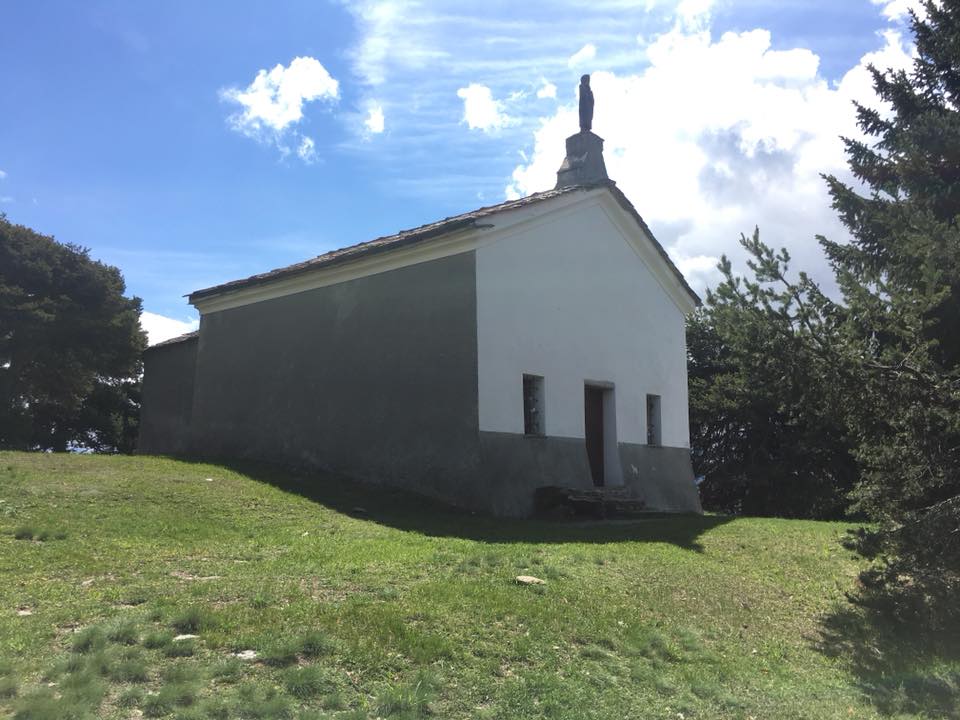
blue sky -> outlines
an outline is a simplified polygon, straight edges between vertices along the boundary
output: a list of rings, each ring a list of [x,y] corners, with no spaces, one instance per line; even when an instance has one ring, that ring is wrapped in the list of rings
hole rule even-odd
[[[758,223],[768,242],[790,246],[804,267],[823,272],[812,235],[841,233],[825,202],[819,171],[844,173],[838,134],[853,134],[851,99],[870,100],[864,64],[904,65],[910,51],[902,22],[907,0],[559,0],[549,3],[486,2],[481,4],[371,0],[360,2],[204,3],[54,2],[6,3],[0,39],[0,208],[11,220],[91,249],[93,256],[121,267],[131,292],[143,298],[155,339],[188,327],[195,315],[182,296],[192,290],[298,261],[323,252],[550,186],[562,155],[563,137],[576,131],[576,86],[580,73],[593,72],[598,115],[594,129],[607,140],[607,167],[696,288],[714,282],[713,265],[723,251],[736,256],[736,237]]]

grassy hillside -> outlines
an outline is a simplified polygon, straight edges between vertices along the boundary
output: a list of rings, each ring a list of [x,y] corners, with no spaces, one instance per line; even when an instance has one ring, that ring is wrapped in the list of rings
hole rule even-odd
[[[504,522],[458,514],[392,493],[358,489],[333,477],[299,476],[261,467],[237,469],[152,458],[0,454],[0,713],[17,713],[19,718],[75,717],[294,718],[785,718],[918,717],[956,712],[957,666],[916,657],[886,659],[885,649],[856,635],[856,616],[846,616],[843,591],[851,588],[859,566],[840,544],[844,524],[753,519],[677,518],[605,525]],[[519,573],[543,578],[546,585],[518,586]]]

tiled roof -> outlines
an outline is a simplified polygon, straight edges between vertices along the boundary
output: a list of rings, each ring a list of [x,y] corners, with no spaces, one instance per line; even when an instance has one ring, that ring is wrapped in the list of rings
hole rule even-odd
[[[488,206],[422,226],[329,252],[305,261],[259,274],[193,292],[187,297],[191,303],[204,298],[301,274],[317,269],[355,260],[361,257],[391,250],[447,235],[451,232],[473,226],[478,220],[499,213],[525,207],[568,194],[592,190],[598,187],[607,187],[624,209],[634,217],[653,241],[656,247],[682,285],[699,306],[700,301],[653,235],[633,206],[612,181],[591,185],[568,186],[538,193],[519,199]],[[179,341],[175,339],[152,347]]]

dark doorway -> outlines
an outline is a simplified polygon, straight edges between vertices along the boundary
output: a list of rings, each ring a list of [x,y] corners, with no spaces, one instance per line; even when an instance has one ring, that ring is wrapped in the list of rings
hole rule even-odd
[[[603,388],[585,385],[585,436],[587,453],[594,486],[604,486],[604,417]]]

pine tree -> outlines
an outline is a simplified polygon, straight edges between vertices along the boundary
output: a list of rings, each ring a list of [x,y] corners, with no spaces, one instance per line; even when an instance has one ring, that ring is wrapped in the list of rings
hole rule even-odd
[[[742,514],[826,519],[843,517],[848,507],[847,495],[857,475],[853,441],[845,429],[842,393],[824,392],[824,388],[845,386],[829,353],[824,361],[823,339],[831,330],[829,317],[824,311],[831,303],[804,274],[796,284],[788,279],[789,257],[785,250],[775,254],[755,233],[751,238],[742,237],[741,243],[750,256],[751,278],[735,277],[726,257],[719,266],[725,279],[707,295],[705,307],[688,319],[687,333],[690,398],[691,438],[695,471],[705,477],[699,488],[705,509]]]
[[[845,139],[850,169],[863,186],[852,188],[832,176],[826,177],[834,206],[853,239],[848,243],[819,238],[834,270],[843,297],[832,342],[854,381],[847,389],[849,426],[857,438],[862,477],[853,494],[854,506],[878,524],[860,536],[859,549],[878,561],[864,577],[868,597],[898,599],[897,608],[930,611],[929,620],[941,619],[960,589],[960,226],[960,0],[925,3],[925,17],[912,16],[917,55],[911,72],[871,69],[876,92],[886,108],[857,107],[858,123],[868,140]]]

